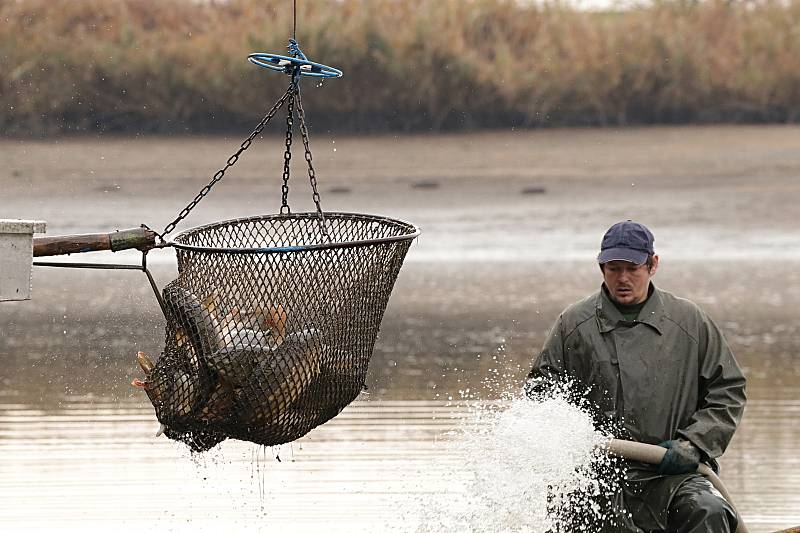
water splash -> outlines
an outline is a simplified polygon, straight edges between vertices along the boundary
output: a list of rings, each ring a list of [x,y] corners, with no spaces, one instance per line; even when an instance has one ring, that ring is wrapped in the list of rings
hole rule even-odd
[[[595,428],[588,410],[569,401],[570,395],[565,386],[535,401],[521,396],[494,403],[474,402],[467,404],[467,415],[460,429],[446,442],[457,465],[445,481],[446,490],[427,500],[417,514],[419,533],[456,531],[542,533],[546,532],[595,531],[614,520],[611,502],[618,489],[618,470],[613,460],[601,450],[609,437]]]

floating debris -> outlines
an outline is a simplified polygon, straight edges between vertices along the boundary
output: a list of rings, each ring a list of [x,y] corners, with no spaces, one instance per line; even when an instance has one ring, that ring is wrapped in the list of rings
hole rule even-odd
[[[436,189],[440,187],[440,183],[436,181],[430,180],[422,180],[411,183],[411,188],[418,189]]]
[[[542,186],[527,186],[520,191],[521,194],[526,195],[537,195],[546,193],[546,188]]]

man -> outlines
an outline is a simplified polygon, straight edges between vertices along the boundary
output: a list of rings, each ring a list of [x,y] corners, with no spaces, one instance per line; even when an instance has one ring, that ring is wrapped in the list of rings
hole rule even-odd
[[[629,220],[613,225],[604,235],[598,260],[604,281],[599,292],[567,308],[556,321],[529,375],[525,386],[529,393],[547,387],[551,382],[570,379],[586,390],[586,398],[597,408],[599,416],[619,428],[617,437],[668,447],[664,460],[657,467],[627,462],[626,478],[616,506],[625,507],[616,530],[642,532],[735,532],[738,521],[734,510],[702,475],[694,473],[700,461],[717,470],[716,458],[725,451],[742,416],[745,403],[745,379],[717,325],[693,303],[656,288],[651,281],[660,261],[654,250],[654,235],[643,225]]]

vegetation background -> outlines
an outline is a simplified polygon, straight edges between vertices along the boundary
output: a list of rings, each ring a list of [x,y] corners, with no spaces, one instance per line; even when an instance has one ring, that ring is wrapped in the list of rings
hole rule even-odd
[[[729,122],[796,122],[800,117],[800,0],[660,0],[645,5],[598,11],[579,10],[562,3],[495,0],[299,0],[297,39],[310,59],[343,69],[344,79],[303,83],[306,106],[316,129],[336,126],[337,131],[436,130],[489,127]],[[249,64],[244,57],[252,51],[282,52],[292,31],[292,0],[0,0],[0,125],[5,135],[42,135],[78,131],[127,132],[219,132],[254,124],[286,87],[289,80]]]

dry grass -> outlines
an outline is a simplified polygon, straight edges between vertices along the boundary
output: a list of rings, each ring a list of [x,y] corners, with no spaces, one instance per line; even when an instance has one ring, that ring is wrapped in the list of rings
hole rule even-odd
[[[613,124],[698,121],[796,121],[800,116],[800,0],[739,2],[657,2],[651,7],[615,12],[579,12],[554,2],[531,8],[506,0],[300,0],[298,41],[312,59],[343,68],[346,77],[316,87],[313,81],[304,81],[307,108],[316,127],[334,125],[339,130],[429,129],[540,124]],[[38,134],[75,130],[119,130],[206,131],[256,123],[265,109],[284,89],[289,79],[261,71],[243,60],[249,51],[283,51],[291,31],[290,0],[233,0],[224,2],[183,0],[0,0],[0,96],[2,129],[7,133]]]

